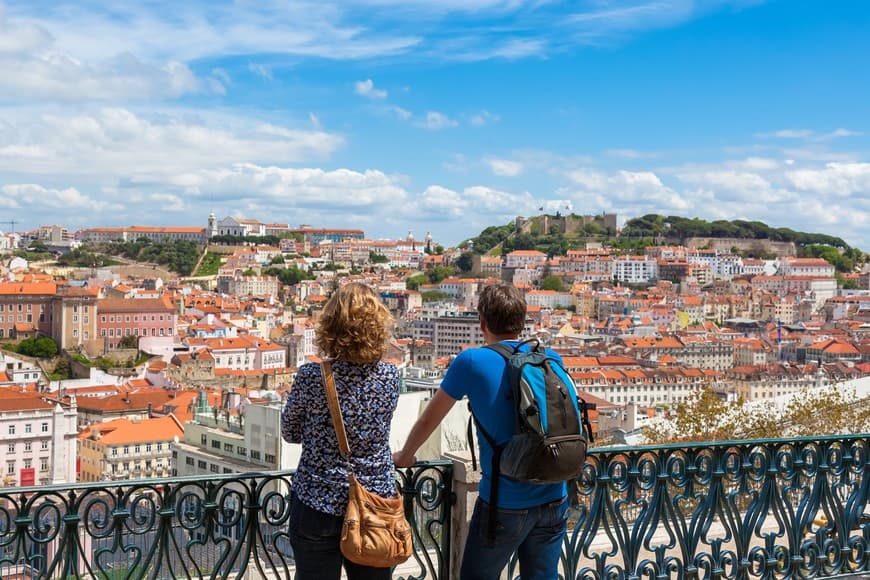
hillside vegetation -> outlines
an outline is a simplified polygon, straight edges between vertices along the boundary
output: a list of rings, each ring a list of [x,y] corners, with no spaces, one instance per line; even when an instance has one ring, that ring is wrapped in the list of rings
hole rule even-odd
[[[799,257],[823,257],[831,263],[841,272],[850,272],[865,262],[867,257],[861,250],[851,247],[841,238],[824,234],[799,232],[786,228],[773,228],[759,221],[732,220],[719,220],[708,222],[702,219],[650,214],[629,220],[617,235],[595,222],[587,223],[581,231],[565,235],[552,226],[547,232],[539,225],[543,216],[531,218],[532,226],[519,231],[515,223],[487,227],[477,236],[468,240],[472,245],[472,252],[476,254],[495,254],[526,249],[538,250],[550,255],[563,255],[570,249],[583,249],[588,241],[600,242],[609,247],[626,252],[640,252],[647,246],[659,244],[681,244],[690,238],[727,238],[784,242],[793,242],[798,249]],[[741,253],[746,257],[766,258],[770,257],[762,250],[746,250]]]

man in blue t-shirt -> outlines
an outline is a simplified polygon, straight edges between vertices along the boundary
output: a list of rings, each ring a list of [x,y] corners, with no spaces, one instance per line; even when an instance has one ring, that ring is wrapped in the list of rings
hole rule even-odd
[[[498,484],[495,534],[488,534],[491,483],[496,475],[492,473],[492,448],[478,432],[482,475],[478,498],[471,520],[460,573],[460,580],[496,580],[514,552],[518,553],[521,577],[525,580],[552,580],[556,578],[568,511],[567,483],[540,485],[501,477]],[[393,454],[396,467],[410,467],[416,460],[414,454],[440,423],[458,400],[468,397],[473,412],[484,428],[499,445],[508,442],[515,431],[515,410],[508,396],[511,391],[505,358],[491,349],[475,348],[461,352],[450,366],[439,389],[413,427],[402,450]],[[522,293],[512,285],[501,283],[485,287],[481,293],[478,308],[481,329],[487,344],[503,343],[516,347],[526,319],[526,305]],[[548,351],[551,356],[562,362],[554,352]]]

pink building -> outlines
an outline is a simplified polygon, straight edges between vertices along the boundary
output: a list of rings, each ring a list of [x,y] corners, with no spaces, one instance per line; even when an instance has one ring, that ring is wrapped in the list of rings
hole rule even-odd
[[[122,338],[126,336],[147,337],[165,337],[170,338],[175,335],[177,322],[177,313],[171,302],[165,297],[160,298],[126,299],[104,299],[98,301],[98,330],[101,337],[104,341],[106,350],[116,350]]]

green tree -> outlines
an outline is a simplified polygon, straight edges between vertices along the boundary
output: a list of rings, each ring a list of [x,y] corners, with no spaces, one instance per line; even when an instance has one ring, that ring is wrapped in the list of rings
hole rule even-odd
[[[451,299],[450,295],[442,291],[438,290],[432,290],[421,293],[421,297],[424,302],[432,302]]]
[[[456,271],[455,267],[437,265],[427,270],[426,274],[430,283],[435,284],[439,283],[446,278],[455,275]]]
[[[473,267],[473,254],[470,252],[463,252],[455,262],[456,266],[460,272],[470,272]]]
[[[123,337],[119,342],[119,347],[123,349],[138,349],[138,345],[139,337],[132,335],[128,335]]]
[[[541,285],[541,289],[546,290],[553,290],[559,292],[561,292],[563,288],[562,281],[560,277],[553,275],[548,275],[543,278]]]
[[[428,283],[429,279],[426,274],[417,274],[406,279],[406,288],[410,290],[416,290],[422,285]]]
[[[53,339],[46,337],[40,338],[29,338],[22,341],[18,346],[17,352],[24,355],[39,358],[49,358],[55,356],[58,351],[57,344]]]
[[[372,264],[377,264],[388,263],[389,259],[387,256],[377,253],[370,249],[369,254],[369,259]]]

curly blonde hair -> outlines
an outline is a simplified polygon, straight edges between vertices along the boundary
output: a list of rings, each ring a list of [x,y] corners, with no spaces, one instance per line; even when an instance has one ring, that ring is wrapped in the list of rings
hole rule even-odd
[[[368,286],[358,283],[348,283],[339,288],[328,301],[318,321],[316,338],[315,342],[322,354],[329,358],[344,360],[357,363],[371,363],[379,361],[386,352],[389,330],[392,320],[390,313],[376,293]]]

